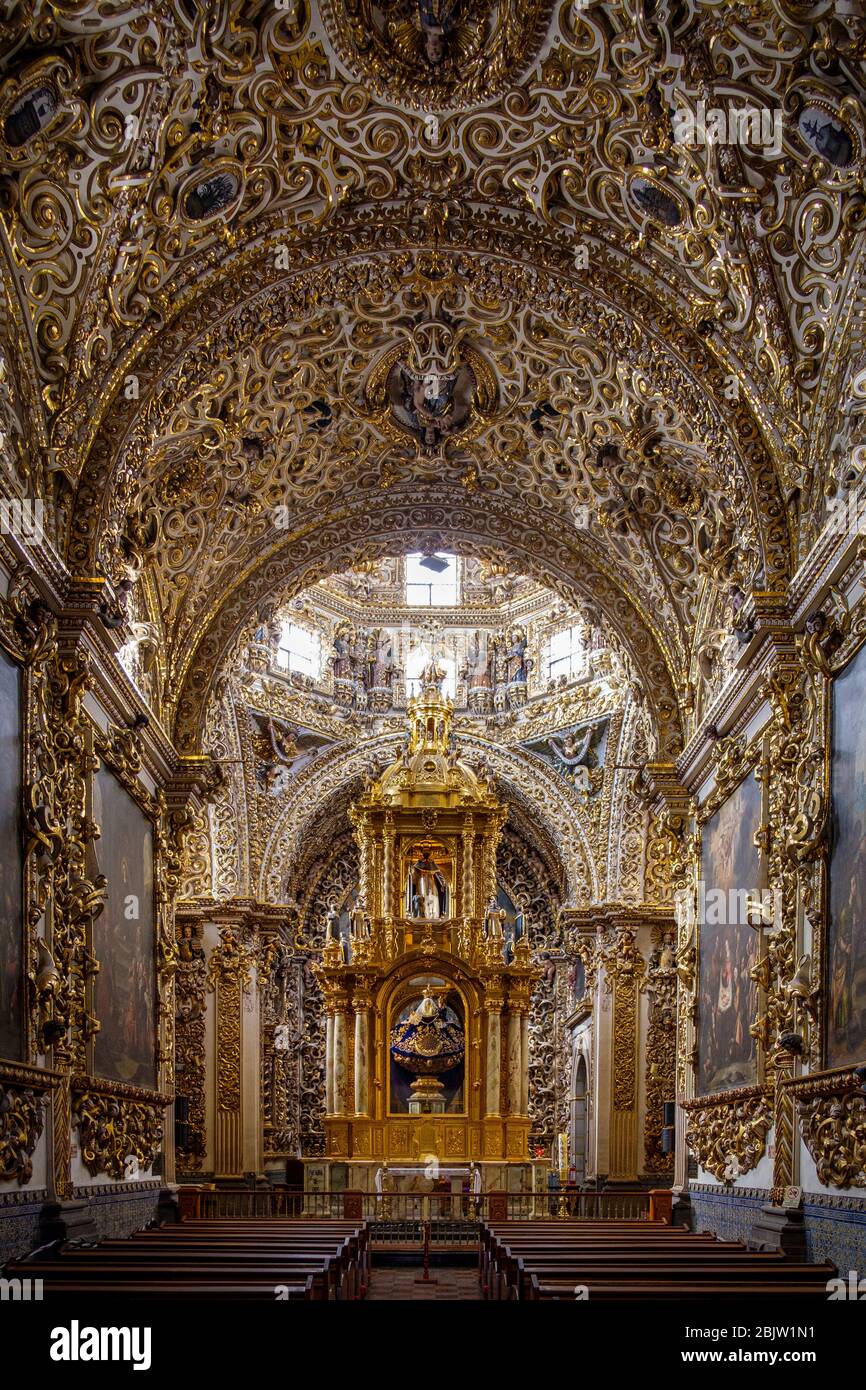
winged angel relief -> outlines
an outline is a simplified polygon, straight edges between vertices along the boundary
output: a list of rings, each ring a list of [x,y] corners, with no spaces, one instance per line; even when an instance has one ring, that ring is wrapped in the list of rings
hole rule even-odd
[[[458,328],[443,319],[430,319],[403,331],[403,341],[388,351],[371,370],[366,389],[366,406],[385,433],[398,440],[408,435],[425,451],[436,452],[450,439],[475,434],[490,418],[497,399],[496,378],[481,354],[466,341],[466,328]]]
[[[487,0],[487,4],[466,0],[323,0],[323,18],[346,63],[378,89],[439,107],[458,99],[464,104],[489,97],[529,61],[544,31],[550,0]]]

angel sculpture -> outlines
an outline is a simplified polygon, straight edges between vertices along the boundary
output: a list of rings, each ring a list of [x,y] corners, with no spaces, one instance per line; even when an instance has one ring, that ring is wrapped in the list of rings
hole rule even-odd
[[[554,737],[548,738],[548,745],[559,767],[581,791],[588,793],[590,789],[589,771],[586,761],[596,726],[590,725],[581,738],[576,732],[566,735],[560,744]]]
[[[486,27],[483,21],[473,18],[472,7],[463,0],[417,0],[411,4],[401,3],[395,6],[398,15],[389,22],[388,28],[393,45],[402,59],[415,67],[425,66],[434,72],[444,65],[463,62],[477,51],[484,37]]]
[[[298,744],[297,731],[289,726],[278,723],[271,718],[267,719],[267,730],[273,752],[277,760],[285,764],[291,764],[298,756]]]

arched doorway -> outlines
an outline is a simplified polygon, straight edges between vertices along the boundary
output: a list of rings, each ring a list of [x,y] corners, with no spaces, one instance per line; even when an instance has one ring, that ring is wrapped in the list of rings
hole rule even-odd
[[[585,1184],[587,1169],[588,1110],[588,1076],[585,1056],[580,1053],[575,1064],[571,1103],[572,1121],[571,1147],[573,1158],[574,1182],[580,1185]]]

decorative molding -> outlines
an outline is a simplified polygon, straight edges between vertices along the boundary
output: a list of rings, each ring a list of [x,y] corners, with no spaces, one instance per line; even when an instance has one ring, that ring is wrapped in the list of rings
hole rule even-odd
[[[133,1157],[141,1170],[150,1168],[158,1154],[164,1133],[164,1110],[172,1098],[156,1092],[79,1075],[72,1082],[72,1124],[78,1129],[82,1162],[94,1177],[104,1174],[118,1182],[128,1175],[128,1160]]]
[[[699,1098],[681,1102],[687,1117],[686,1142],[702,1167],[722,1181],[730,1182],[755,1168],[765,1153],[767,1134],[773,1124],[773,1092],[770,1086],[735,1089],[714,1097]]]
[[[791,1079],[783,1083],[783,1089],[795,1099],[803,1141],[815,1162],[818,1179],[828,1187],[866,1187],[866,1098],[861,1079],[853,1070],[841,1069],[835,1071]]]
[[[46,1098],[45,1092],[32,1086],[20,1086],[2,1082],[0,1086],[0,1182],[15,1180],[21,1185],[31,1180],[33,1169],[32,1157],[44,1127]]]

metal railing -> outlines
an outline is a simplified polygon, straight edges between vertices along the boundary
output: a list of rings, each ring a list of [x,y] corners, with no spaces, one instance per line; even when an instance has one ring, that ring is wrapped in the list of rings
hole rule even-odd
[[[556,1217],[565,1220],[650,1220],[650,1193],[645,1190],[600,1191],[556,1190],[533,1194],[442,1192],[402,1192],[366,1193],[354,1190],[302,1192],[281,1188],[189,1188],[181,1188],[181,1207],[185,1216],[231,1218],[290,1217],[313,1219],[356,1219],[391,1227],[395,1243],[417,1241],[421,1222],[430,1221],[441,1227],[453,1226],[455,1232],[479,1221],[524,1220]],[[405,1226],[405,1237],[395,1233]]]

